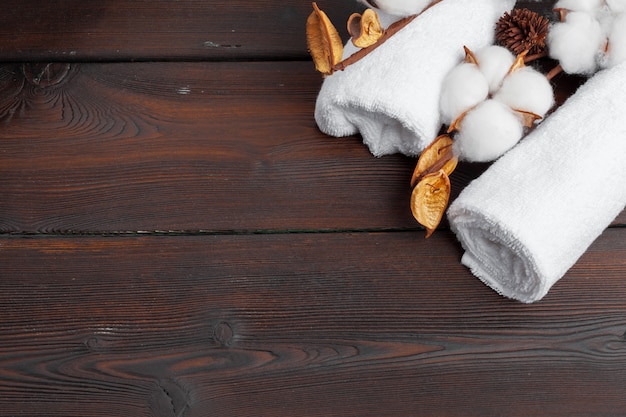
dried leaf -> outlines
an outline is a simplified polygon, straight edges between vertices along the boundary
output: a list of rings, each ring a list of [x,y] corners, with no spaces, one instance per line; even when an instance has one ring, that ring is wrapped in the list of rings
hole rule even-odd
[[[362,19],[362,15],[358,13],[353,13],[349,18],[347,22],[347,28],[348,32],[351,36],[354,44],[354,39],[360,37],[362,29],[361,26]]]
[[[309,16],[306,23],[307,46],[314,62],[317,70],[323,74],[327,75],[333,73],[333,67],[341,61],[343,53],[343,44],[337,31],[326,14],[318,8],[317,3],[312,3],[314,11]]]
[[[525,58],[528,53],[528,50],[525,51],[518,55],[515,61],[509,70],[507,74],[508,75],[509,75],[520,69],[525,67]]]
[[[560,22],[565,22],[567,15],[569,12],[569,10],[564,8],[554,8],[556,9],[552,9],[559,14],[559,18]]]
[[[451,188],[449,177],[442,169],[423,177],[414,189],[411,196],[411,207],[412,213],[417,222],[424,226],[427,232],[426,238],[430,237],[439,224],[446,210],[450,196]]]
[[[467,63],[471,63],[477,65],[478,65],[478,61],[476,57],[472,51],[466,46],[464,46],[464,50],[466,55],[465,58],[465,62]]]
[[[347,26],[348,31],[352,38],[352,43],[359,48],[366,48],[376,43],[384,35],[384,29],[381,24],[377,13],[372,9],[366,9],[362,15],[355,13],[350,16]]]
[[[444,134],[436,138],[421,154],[418,160],[411,179],[411,188],[424,176],[442,169],[449,177],[452,173],[458,164],[458,158],[452,152],[453,141],[450,136]]]
[[[512,110],[521,117],[523,125],[528,128],[532,127],[537,120],[541,120],[542,118],[541,116],[531,112],[515,109]]]
[[[460,126],[463,120],[468,113],[476,107],[476,106],[473,107],[460,114],[450,125],[447,131],[448,134],[453,132],[456,131],[460,130]]]

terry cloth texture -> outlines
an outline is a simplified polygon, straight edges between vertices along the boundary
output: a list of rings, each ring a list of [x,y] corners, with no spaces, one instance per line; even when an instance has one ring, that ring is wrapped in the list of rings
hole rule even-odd
[[[595,75],[519,144],[497,161],[482,175],[465,188],[447,211],[451,226],[465,250],[462,261],[482,281],[504,296],[528,303],[540,300],[569,269],[626,206],[626,124],[622,121],[626,110],[626,62]]]

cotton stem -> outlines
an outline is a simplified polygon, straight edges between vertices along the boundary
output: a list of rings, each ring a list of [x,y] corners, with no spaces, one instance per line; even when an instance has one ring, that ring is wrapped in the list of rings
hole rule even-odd
[[[551,70],[550,70],[546,76],[547,80],[551,80],[562,72],[563,72],[563,69],[561,65],[559,64],[556,66]]]

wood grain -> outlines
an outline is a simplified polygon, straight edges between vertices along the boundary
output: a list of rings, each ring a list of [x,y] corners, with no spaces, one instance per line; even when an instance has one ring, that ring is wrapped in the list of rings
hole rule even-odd
[[[0,186],[4,191],[0,207],[1,229],[5,232],[68,232],[184,230],[379,228],[413,225],[404,198],[408,198],[408,180],[414,162],[408,158],[394,157],[378,160],[372,157],[358,138],[334,139],[319,133],[312,117],[315,97],[321,80],[309,63],[281,63],[169,63],[95,64],[73,66],[65,81],[43,89],[21,79],[21,65],[4,66],[3,128],[0,132],[2,144]]]
[[[238,0],[223,1],[179,0],[175,2],[164,0],[138,1],[108,0],[104,1],[86,0],[59,0],[52,2],[43,2],[36,0],[3,0],[3,12],[0,16],[0,61],[11,62],[43,62],[180,60],[309,59],[305,38],[305,22],[312,9],[310,1],[292,1],[286,4],[267,0],[254,1]],[[327,13],[343,39],[348,39],[346,23],[351,13],[363,11],[364,7],[355,0],[340,1],[317,0],[319,7]],[[519,0],[517,6],[530,8],[548,15],[555,1]]]
[[[36,0],[5,0],[0,18],[0,59],[6,62],[19,61],[103,61],[277,59],[309,59],[305,37],[305,20],[313,10],[310,1],[277,2],[266,0],[251,1],[241,0],[218,1],[186,0],[169,1],[165,0],[135,1],[111,0],[102,1],[88,0],[60,0],[52,2],[43,2]],[[319,6],[325,10],[343,37],[347,39],[346,21],[351,13],[360,11],[364,8],[355,0],[342,1],[318,0]]]
[[[472,277],[458,262],[460,254],[453,236],[443,231],[427,241],[415,233],[383,233],[101,238],[69,238],[2,239],[0,295],[3,317],[0,332],[0,403],[3,415],[138,415],[302,416],[511,415],[612,415],[625,404],[622,387],[626,381],[626,284],[623,279],[626,244],[619,228],[607,231],[541,303],[529,306],[503,299]]]
[[[0,116],[2,120],[0,166],[0,231],[7,233],[81,233],[145,231],[311,230],[416,228],[408,206],[408,182],[416,160],[400,156],[373,158],[358,136],[338,139],[320,134],[313,118],[314,102],[321,80],[308,62],[267,62],[259,63],[143,63],[24,65],[16,64],[0,66]],[[487,167],[467,164],[458,169],[453,178],[455,194]]]

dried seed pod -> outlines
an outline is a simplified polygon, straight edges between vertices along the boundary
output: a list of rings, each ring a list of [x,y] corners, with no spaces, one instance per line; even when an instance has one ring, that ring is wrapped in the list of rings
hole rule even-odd
[[[458,158],[453,154],[452,149],[453,142],[450,136],[444,134],[436,138],[421,154],[418,160],[411,179],[411,188],[426,175],[442,169],[449,177],[455,169],[458,163]]]
[[[517,55],[528,49],[530,54],[544,54],[546,49],[546,40],[549,30],[550,23],[548,19],[529,9],[515,9],[510,12],[505,13],[497,22],[495,35],[496,43],[507,48]]]
[[[425,227],[427,232],[426,238],[430,237],[439,224],[444,214],[447,207],[450,195],[451,187],[449,178],[443,170],[438,171],[424,176],[414,189],[411,196],[411,208],[413,216],[419,223]]]
[[[366,9],[362,15],[357,13],[352,14],[349,19],[347,25],[348,31],[352,38],[352,43],[359,48],[366,48],[376,43],[384,34],[384,29],[381,24],[377,13],[372,9]]]
[[[314,62],[317,70],[325,75],[331,74],[335,65],[341,61],[343,53],[343,44],[339,35],[336,29],[326,14],[318,8],[317,4],[313,1],[312,5],[314,10],[307,19],[306,25],[307,45]]]

